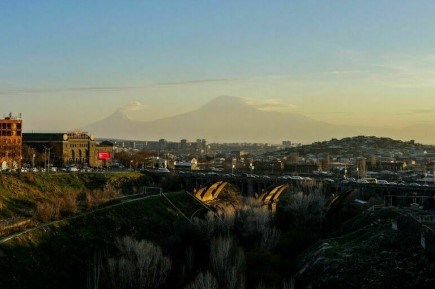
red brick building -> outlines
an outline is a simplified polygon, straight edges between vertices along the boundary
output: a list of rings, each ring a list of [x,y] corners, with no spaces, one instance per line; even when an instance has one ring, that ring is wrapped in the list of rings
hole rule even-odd
[[[21,167],[22,151],[22,123],[21,116],[16,117],[10,114],[3,119],[0,119],[0,170],[17,169]]]

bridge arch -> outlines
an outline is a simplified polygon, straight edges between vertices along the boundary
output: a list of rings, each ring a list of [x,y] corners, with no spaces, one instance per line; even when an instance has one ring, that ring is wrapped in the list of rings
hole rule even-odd
[[[212,183],[203,187],[199,189],[195,192],[195,197],[204,202],[209,202],[215,200],[228,185],[233,185],[228,182],[224,181],[218,181],[213,183]]]
[[[289,188],[289,184],[281,184],[276,186],[276,185],[271,187],[270,189],[258,196],[258,199],[262,201],[265,204],[273,203],[277,202],[282,194]]]

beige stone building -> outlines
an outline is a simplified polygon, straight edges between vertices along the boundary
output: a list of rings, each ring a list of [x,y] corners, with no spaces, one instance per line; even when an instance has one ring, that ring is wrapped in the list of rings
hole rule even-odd
[[[56,166],[69,166],[74,165],[79,166],[100,167],[104,165],[110,165],[113,157],[113,144],[104,141],[101,145],[97,143],[93,136],[78,130],[68,132],[66,133],[23,133],[23,143],[29,147],[40,153],[44,153],[49,156],[50,163]]]

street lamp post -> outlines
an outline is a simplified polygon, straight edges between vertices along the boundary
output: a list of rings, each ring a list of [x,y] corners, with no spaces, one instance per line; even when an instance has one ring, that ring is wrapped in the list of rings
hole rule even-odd
[[[51,151],[52,147],[49,148],[44,146],[43,149],[44,147],[44,169],[46,172],[49,171],[50,167],[50,149]],[[48,152],[48,161],[47,158],[47,150]]]
[[[355,169],[357,170],[357,180],[359,180],[359,168]]]
[[[231,174],[233,178],[234,172],[234,170],[235,166],[236,165],[232,164],[232,174]]]

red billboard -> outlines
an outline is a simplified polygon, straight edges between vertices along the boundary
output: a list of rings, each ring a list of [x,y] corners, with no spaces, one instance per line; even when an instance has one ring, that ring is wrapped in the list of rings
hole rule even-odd
[[[111,157],[111,153],[109,152],[98,152],[98,160],[109,160]]]

